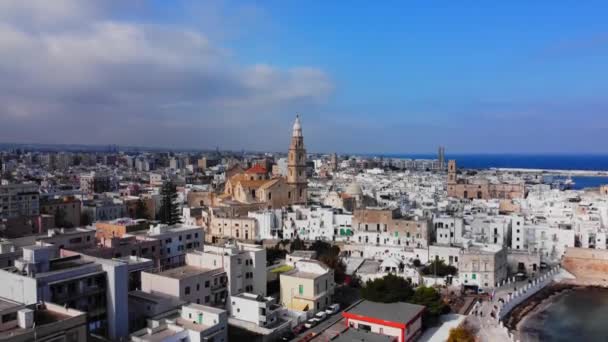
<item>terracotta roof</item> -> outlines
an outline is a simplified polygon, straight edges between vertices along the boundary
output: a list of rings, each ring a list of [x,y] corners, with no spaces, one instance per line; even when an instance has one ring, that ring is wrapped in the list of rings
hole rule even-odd
[[[261,164],[257,164],[245,171],[247,173],[262,174],[266,174],[268,173],[267,169],[260,165]]]
[[[267,180],[265,184],[264,184],[259,188],[263,188],[266,189],[274,185],[281,180],[278,178],[273,178],[275,179]]]
[[[256,189],[262,186],[266,183],[270,181],[268,180],[241,180],[237,183],[240,183],[243,188],[256,188]]]

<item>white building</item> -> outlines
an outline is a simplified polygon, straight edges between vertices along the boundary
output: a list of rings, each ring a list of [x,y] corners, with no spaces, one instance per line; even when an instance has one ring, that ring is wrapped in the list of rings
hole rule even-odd
[[[331,241],[340,236],[347,236],[346,230],[352,230],[351,226],[352,222],[352,215],[343,213],[339,210],[331,208],[294,206],[285,213],[285,218],[283,221],[283,238],[292,239],[296,237],[307,240],[320,240]]]
[[[269,297],[263,297],[263,296],[250,293],[242,293],[240,294],[231,296],[231,317],[240,320],[253,323],[260,327],[271,327],[276,325],[280,321],[279,312],[280,306],[276,304],[275,298]]]
[[[459,244],[463,242],[463,235],[464,223],[462,218],[449,216],[446,215],[433,218],[433,224],[435,231],[436,243],[446,245],[453,244]]]
[[[233,296],[245,292],[266,296],[266,250],[258,246],[240,243],[235,244],[229,244],[224,247],[219,246],[205,245],[202,250],[196,250],[186,255],[186,264],[211,269],[222,267],[228,277],[228,296]],[[226,309],[230,309],[230,303],[229,302]]]
[[[204,241],[204,231],[202,227],[198,226],[190,226],[183,224],[179,224],[171,226],[164,224],[158,224],[150,227],[148,231],[144,233],[146,238],[159,240],[161,245],[160,258],[162,265],[183,265],[185,261],[185,256],[186,252],[203,246]]]
[[[576,233],[570,226],[552,227],[545,225],[525,225],[520,229],[518,228],[514,229],[512,240],[512,248],[515,250],[523,250],[534,253],[539,253],[542,261],[550,262],[559,260],[563,255],[567,247],[575,247]]]
[[[226,311],[221,309],[195,304],[190,304],[181,307],[181,310],[174,310],[149,319],[149,327],[131,334],[131,341],[136,342],[198,342],[205,341],[228,342],[227,326],[228,316]]]
[[[257,235],[254,239],[258,240],[273,239],[279,239],[282,235],[283,222],[282,215],[282,209],[269,209],[253,212],[249,212],[248,215],[249,218],[253,218],[257,220]]]

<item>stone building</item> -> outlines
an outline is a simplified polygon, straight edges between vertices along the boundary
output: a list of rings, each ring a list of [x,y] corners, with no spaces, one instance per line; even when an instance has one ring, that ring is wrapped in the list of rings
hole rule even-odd
[[[223,205],[255,204],[259,209],[266,208],[278,208],[293,204],[305,204],[307,199],[306,151],[304,145],[302,130],[298,115],[293,126],[291,142],[288,154],[287,177],[277,176],[271,178],[267,168],[259,164],[255,165],[247,170],[231,173],[226,182],[224,193],[219,200]]]
[[[496,284],[501,282],[507,278],[508,263],[506,250],[501,245],[471,245],[462,250],[458,262],[459,276],[461,284],[468,286],[477,286],[481,288],[493,288]]]
[[[458,179],[457,174],[456,161],[451,159],[448,163],[448,177],[447,184],[448,196],[465,199],[505,199],[524,198],[525,194],[525,188],[523,183],[492,183],[486,179],[469,180],[464,178]]]
[[[355,232],[354,240],[361,243],[392,244],[422,248],[427,246],[432,237],[431,221],[414,217],[404,217],[400,215],[399,209],[366,208],[367,209],[355,209],[352,220],[352,227]]]

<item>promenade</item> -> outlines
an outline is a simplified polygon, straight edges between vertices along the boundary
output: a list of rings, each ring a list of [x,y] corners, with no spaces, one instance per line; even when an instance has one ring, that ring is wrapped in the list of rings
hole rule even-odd
[[[521,281],[515,281],[513,277],[494,290],[494,294],[490,300],[484,300],[475,304],[466,320],[473,328],[477,330],[477,335],[480,341],[495,342],[517,341],[515,335],[508,330],[503,324],[501,320],[515,307],[523,302],[541,289],[555,281],[571,277],[557,265],[556,267],[541,273],[535,277]]]

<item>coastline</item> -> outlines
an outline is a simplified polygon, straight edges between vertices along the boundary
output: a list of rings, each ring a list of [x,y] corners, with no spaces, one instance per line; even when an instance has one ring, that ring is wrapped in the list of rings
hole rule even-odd
[[[504,326],[516,336],[519,341],[542,341],[544,337],[540,335],[546,319],[544,313],[562,297],[573,291],[599,289],[606,290],[606,287],[588,284],[578,284],[570,282],[556,282],[544,288],[513,309],[504,319]]]
[[[585,286],[577,286],[572,284],[558,283],[554,283],[540,290],[522,303],[511,310],[504,319],[505,325],[509,330],[519,332],[519,329],[527,319],[551,305],[556,297],[566,293],[571,290],[577,288],[585,288]]]

